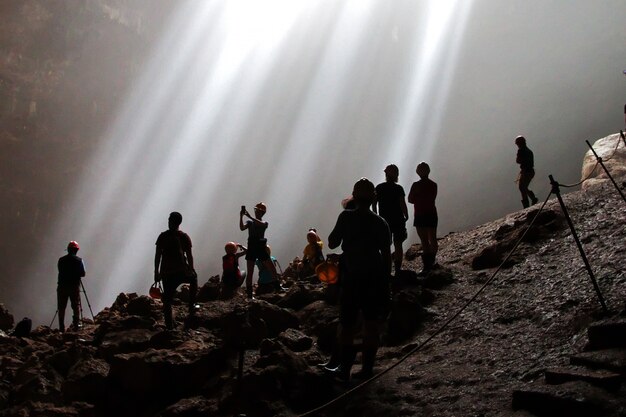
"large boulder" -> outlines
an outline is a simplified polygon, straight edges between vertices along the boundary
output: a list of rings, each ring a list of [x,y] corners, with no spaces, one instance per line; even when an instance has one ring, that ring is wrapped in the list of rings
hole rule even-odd
[[[336,342],[337,336],[337,331],[339,324],[339,307],[335,305],[331,305],[322,300],[318,300],[310,304],[298,312],[298,316],[302,324],[303,330],[306,334],[312,335],[316,337],[317,346],[324,351],[331,351]]]
[[[262,300],[254,300],[249,305],[249,310],[250,318],[263,320],[265,324],[270,337],[276,337],[281,332],[289,328],[299,328],[299,318],[291,311],[277,306]]]
[[[67,377],[63,383],[62,388],[63,394],[66,401],[85,401],[94,404],[100,405],[105,400],[107,383],[106,379],[110,369],[109,364],[103,360],[92,358],[86,358],[76,363],[70,370]]]
[[[312,284],[296,283],[290,287],[284,296],[277,303],[278,306],[295,310],[299,310],[313,302],[322,299],[324,296],[323,290],[320,285],[314,286]]]
[[[615,179],[623,181],[626,176],[626,144],[623,143],[619,133],[597,140],[593,145],[594,151],[603,159],[603,163]],[[598,164],[595,156],[590,149],[584,156],[581,175],[581,179],[590,178],[582,184],[582,190],[586,190],[599,184],[608,181],[608,177],[602,167]]]

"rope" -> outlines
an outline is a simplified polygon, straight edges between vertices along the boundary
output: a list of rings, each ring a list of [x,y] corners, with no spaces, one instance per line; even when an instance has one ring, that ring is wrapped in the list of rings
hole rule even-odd
[[[420,350],[432,340],[446,329],[469,305],[475,301],[478,297],[495,278],[500,271],[516,250],[532,226],[547,203],[553,192],[550,192],[539,210],[535,215],[525,231],[517,241],[507,256],[484,284],[460,309],[443,324],[430,336],[425,340],[412,349],[390,366],[372,377],[324,404],[303,414],[298,415],[298,417],[307,417],[312,416],[335,404],[386,374],[398,366],[412,355]]]
[[[567,188],[571,188],[576,187],[580,185],[586,181],[592,176],[599,164],[599,160],[597,159],[593,169],[590,172],[588,176],[583,179],[579,182],[575,184],[566,185],[562,184],[559,184],[559,186]],[[615,155],[620,144],[620,142],[619,137],[616,142],[617,142],[615,148],[612,153],[607,159],[601,158],[604,162],[611,160]]]

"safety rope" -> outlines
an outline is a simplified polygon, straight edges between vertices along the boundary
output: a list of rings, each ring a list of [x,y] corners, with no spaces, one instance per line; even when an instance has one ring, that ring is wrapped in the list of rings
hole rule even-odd
[[[559,186],[566,188],[571,188],[576,187],[580,185],[589,179],[594,173],[599,164],[598,158],[597,160],[596,158],[596,162],[593,168],[589,173],[588,176],[583,179],[577,183],[573,184],[566,185],[564,184],[559,184]],[[606,162],[607,161],[611,160],[615,155],[620,144],[620,141],[618,137],[617,141],[616,146],[611,155],[607,158],[602,158],[602,161]]]
[[[492,275],[476,293],[453,315],[435,331],[432,335],[409,351],[394,363],[382,371],[324,404],[303,414],[298,415],[298,417],[307,417],[312,416],[328,408],[386,374],[398,366],[412,355],[420,350],[441,333],[457,318],[458,318],[465,309],[478,298],[481,293],[489,286],[506,263],[514,253],[546,205],[552,193],[551,191],[546,198],[538,212],[537,212],[524,232],[516,242],[511,250]]]

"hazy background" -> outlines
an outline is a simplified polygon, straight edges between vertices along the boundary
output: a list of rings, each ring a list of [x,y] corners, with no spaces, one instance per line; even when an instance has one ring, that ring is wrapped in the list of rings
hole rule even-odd
[[[46,90],[47,109],[25,102],[19,121],[7,95],[3,111],[2,162],[2,214],[0,300],[15,314],[48,324],[55,311],[56,262],[69,240],[79,240],[88,272],[84,282],[95,313],[112,302],[119,291],[147,293],[153,274],[154,243],[159,232],[166,230],[168,212],[178,210],[185,216],[181,228],[190,234],[201,284],[210,276],[219,274],[224,242],[247,240],[238,227],[238,208],[264,201],[268,205],[269,242],[283,267],[303,251],[307,227],[316,227],[325,241],[355,180],[364,175],[376,183],[384,181],[383,168],[391,162],[400,166],[400,182],[407,192],[415,178],[414,168],[422,159],[431,163],[431,178],[438,183],[439,235],[465,229],[521,208],[516,183],[515,136],[523,133],[535,154],[536,176],[531,187],[541,200],[549,193],[548,173],[564,184],[578,181],[586,143],[623,129],[626,56],[626,1],[440,1],[361,0],[347,1],[138,1],[90,0],[78,11],[76,2],[24,2],[25,6],[4,6],[0,19],[9,21],[0,37],[3,88],[21,97],[11,85],[30,82],[18,77],[14,50],[30,57],[28,72],[42,77],[64,65],[53,85],[66,87]],[[40,27],[37,40],[4,37],[24,31],[24,23]],[[27,135],[17,127],[22,122],[37,134]],[[413,229],[405,246],[417,241]],[[76,111],[69,111],[67,102],[76,103]],[[45,42],[55,46],[53,57]]]

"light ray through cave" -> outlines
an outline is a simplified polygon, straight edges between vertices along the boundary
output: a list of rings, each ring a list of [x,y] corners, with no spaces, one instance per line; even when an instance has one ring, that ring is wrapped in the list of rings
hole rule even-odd
[[[225,241],[244,241],[246,236],[238,230],[239,205],[267,201],[270,243],[282,264],[301,254],[307,227],[314,226],[326,237],[340,210],[339,204],[358,177],[368,176],[375,182],[382,180],[382,168],[392,162],[401,166],[402,172],[412,173],[418,160],[428,159],[434,151],[460,42],[472,2],[457,0],[420,2],[276,0],[264,1],[183,1],[116,118],[76,190],[67,218],[58,220],[33,274],[48,275],[60,253],[50,253],[49,247],[63,247],[66,241],[78,239],[89,271],[84,283],[97,310],[110,303],[117,292],[146,292],[152,280],[154,245],[158,233],[166,228],[168,212],[176,210],[184,214],[182,229],[190,234],[201,282],[218,273]],[[53,309],[53,297],[39,311],[43,318]]]

